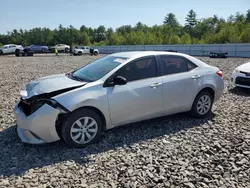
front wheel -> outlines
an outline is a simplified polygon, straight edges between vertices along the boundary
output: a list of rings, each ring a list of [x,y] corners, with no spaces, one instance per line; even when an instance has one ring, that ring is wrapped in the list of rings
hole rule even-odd
[[[99,115],[95,112],[91,110],[87,109],[79,109],[71,114],[68,119],[62,126],[61,131],[61,135],[63,139],[69,146],[74,147],[80,147],[78,148],[84,147],[91,144],[95,142],[100,138],[103,128],[103,124]]]
[[[193,117],[204,117],[211,113],[211,111],[213,103],[213,97],[210,92],[206,91],[201,91],[196,97],[192,106],[192,108],[190,112]]]

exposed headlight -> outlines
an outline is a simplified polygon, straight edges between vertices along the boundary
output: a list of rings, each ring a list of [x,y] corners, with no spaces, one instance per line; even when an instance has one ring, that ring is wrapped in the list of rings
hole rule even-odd
[[[52,107],[56,108],[57,102],[55,100],[51,99],[39,99],[34,101],[28,102],[26,100],[20,101],[19,105],[18,106],[22,108],[23,112],[28,116],[32,114],[40,108],[45,104],[47,104],[51,106]]]

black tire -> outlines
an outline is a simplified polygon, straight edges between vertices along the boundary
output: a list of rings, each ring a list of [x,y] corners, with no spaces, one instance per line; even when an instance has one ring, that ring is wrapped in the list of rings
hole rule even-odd
[[[95,112],[91,110],[87,109],[79,109],[72,113],[68,118],[62,125],[61,130],[61,135],[64,141],[71,147],[82,148],[94,143],[98,141],[100,138],[103,131],[103,124],[101,119],[99,115]],[[89,142],[81,144],[74,141],[71,137],[71,133],[70,131],[73,125],[75,125],[75,122],[81,118],[85,118],[83,117],[89,117],[93,119],[97,124],[97,132],[95,136]],[[84,134],[85,137],[87,138],[85,133],[81,133],[80,137],[79,138]],[[80,134],[78,131],[76,134]]]
[[[64,52],[67,53],[68,53],[70,49],[69,48],[65,48]]]
[[[97,56],[99,54],[96,52],[94,52],[94,55]]]
[[[211,111],[214,99],[210,92],[205,90],[203,91],[201,91],[196,97],[193,103],[192,107],[190,111],[190,115],[197,118],[201,118],[209,115],[210,113],[211,115]],[[204,110],[204,114],[199,112],[198,109],[198,107],[199,103],[198,105],[199,100],[202,100],[202,97],[206,97],[205,96],[209,98],[210,100],[210,106]]]
[[[3,55],[3,53],[1,49],[0,51],[0,55]]]
[[[17,49],[16,51],[15,49],[15,55],[20,57],[21,56],[23,55],[19,52],[21,51]]]
[[[82,55],[83,55],[81,51],[80,52],[79,51],[77,55],[81,56]]]

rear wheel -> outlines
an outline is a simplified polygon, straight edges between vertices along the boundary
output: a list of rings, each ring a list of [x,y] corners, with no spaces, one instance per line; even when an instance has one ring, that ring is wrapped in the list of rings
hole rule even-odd
[[[69,146],[74,147],[84,147],[91,144],[95,142],[100,138],[103,128],[103,124],[98,114],[91,110],[87,109],[80,109],[72,113],[66,122],[62,125],[61,134],[61,135],[63,139]]]
[[[196,97],[192,106],[192,108],[190,112],[193,117],[204,117],[211,113],[211,111],[213,103],[213,97],[210,92],[206,91],[201,91]]]
[[[1,49],[0,51],[0,55],[3,55],[3,53]]]
[[[98,56],[98,52],[94,52],[95,57],[97,54]]]
[[[65,48],[64,52],[67,53],[68,53],[70,49],[69,48]]]

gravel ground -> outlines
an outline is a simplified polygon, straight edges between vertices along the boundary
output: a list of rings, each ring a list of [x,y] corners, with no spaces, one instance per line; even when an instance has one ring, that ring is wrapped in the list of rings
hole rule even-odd
[[[232,90],[229,84],[231,73],[235,67],[247,61],[247,59],[230,58],[226,59],[218,59],[200,58],[209,64],[218,66],[224,73],[226,87],[222,98],[213,106],[213,115],[204,119],[193,119],[184,114],[180,114],[146,121],[116,128],[107,132],[100,142],[83,149],[70,149],[61,141],[55,143],[39,146],[23,145],[16,137],[13,126],[15,122],[13,114],[13,106],[19,95],[19,89],[30,80],[43,76],[70,71],[96,58],[91,56],[76,57],[72,56],[63,56],[55,57],[47,55],[36,57],[0,57],[0,140],[0,187],[185,187],[189,188],[200,187],[250,187],[250,91],[241,89]]]

